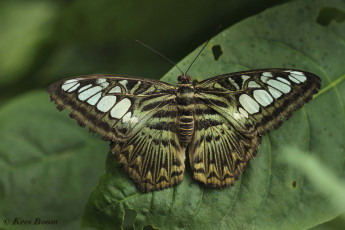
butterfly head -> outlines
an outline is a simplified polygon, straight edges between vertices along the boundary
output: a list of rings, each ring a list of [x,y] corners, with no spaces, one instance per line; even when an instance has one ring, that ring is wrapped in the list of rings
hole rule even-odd
[[[181,75],[178,77],[178,83],[181,84],[186,84],[190,83],[191,79],[192,78],[188,75],[185,74]]]

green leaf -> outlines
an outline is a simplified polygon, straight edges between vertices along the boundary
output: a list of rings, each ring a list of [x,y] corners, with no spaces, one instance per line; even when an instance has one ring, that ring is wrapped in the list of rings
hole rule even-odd
[[[301,152],[315,157],[326,167],[331,168],[338,177],[345,179],[344,127],[345,75],[345,23],[329,14],[325,17],[325,9],[345,14],[345,2],[333,0],[307,0],[294,2],[270,9],[253,17],[247,19],[223,31],[214,37],[190,70],[189,74],[192,78],[200,80],[220,74],[244,70],[274,67],[294,68],[313,72],[322,78],[322,90],[313,100],[298,111],[279,129],[265,135],[257,157],[253,159],[250,166],[233,186],[222,190],[207,188],[193,180],[188,165],[182,183],[169,189],[147,193],[139,193],[134,184],[109,153],[106,165],[106,172],[100,179],[99,184],[92,193],[86,206],[81,226],[90,226],[100,229],[120,229],[129,212],[136,211],[136,217],[133,222],[134,229],[143,229],[146,225],[161,229],[307,229],[334,218],[345,211],[334,207],[332,202],[307,175],[308,168],[297,168],[283,155]],[[186,70],[199,50],[195,50],[177,65]],[[179,71],[174,68],[162,79],[175,85]],[[216,56],[211,52],[217,49]],[[320,23],[326,20],[328,24]]]
[[[75,229],[79,227],[82,211],[88,196],[103,171],[105,154],[108,150],[108,143],[100,141],[98,135],[96,138],[89,134],[86,129],[79,128],[75,121],[69,118],[66,112],[60,113],[56,110],[54,104],[49,101],[49,94],[40,91],[26,94],[13,100],[1,109],[0,114],[0,217],[0,229],[24,229],[33,228],[36,218],[49,221],[57,221],[57,224],[39,225],[45,229]],[[33,225],[14,225],[15,218],[25,221],[30,220]],[[7,226],[4,222],[5,217],[11,222]]]
[[[322,224],[310,229],[311,230],[343,230],[345,225],[345,213],[343,213],[343,214],[334,219],[333,219],[330,221]]]
[[[329,168],[327,165],[323,164],[317,156],[303,152],[297,149],[293,149],[290,147],[285,149],[282,153],[282,157],[291,165],[304,172],[305,176],[310,182],[314,186],[328,198],[328,200],[332,202],[334,208],[343,211],[345,206],[345,182],[335,173],[333,169]]]

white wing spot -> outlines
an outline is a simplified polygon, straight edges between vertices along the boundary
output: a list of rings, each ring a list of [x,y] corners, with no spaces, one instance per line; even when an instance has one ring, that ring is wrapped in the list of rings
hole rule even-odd
[[[67,92],[71,92],[77,89],[80,85],[80,83],[77,83],[77,84],[70,88]]]
[[[263,72],[261,77],[261,81],[265,83],[268,83],[266,82],[272,78],[270,77],[274,77],[273,76],[271,72]]]
[[[267,82],[270,78],[265,76],[261,76],[261,81],[265,83],[267,83]]]
[[[108,82],[104,82],[99,85],[103,88],[101,89],[106,89],[104,88],[108,87],[109,83]]]
[[[278,98],[283,94],[279,91],[269,86],[268,87],[269,91],[273,97],[277,99]]]
[[[289,77],[289,79],[297,84],[302,83],[299,81],[290,74]]]
[[[110,114],[113,118],[117,118],[118,119],[122,117],[128,110],[131,106],[131,102],[128,98],[124,98],[115,105],[111,111]]]
[[[244,83],[248,78],[249,80],[250,76],[246,75],[242,75],[241,77]]]
[[[247,112],[243,109],[241,108],[239,108],[239,112],[246,118],[250,117],[249,116]]]
[[[84,86],[77,91],[80,92],[85,90],[91,87],[92,85],[93,84],[89,84],[85,86]]]
[[[89,98],[87,102],[91,105],[95,105],[97,103],[101,96],[101,92],[98,93],[90,98]]]
[[[122,120],[124,123],[129,121],[131,117],[131,112],[126,113],[123,117]]]
[[[130,112],[127,113],[123,116],[122,121],[124,123],[128,122],[136,124],[139,121],[137,117],[131,117],[132,113]]]
[[[110,93],[121,93],[121,88],[118,86],[116,86],[112,88],[109,92]]]
[[[286,84],[276,80],[272,79],[271,78],[268,82],[267,80],[267,84],[275,88],[284,93],[287,93],[291,91],[291,87],[287,85]]]
[[[72,82],[76,82],[80,79],[71,79],[67,80],[63,83],[65,84],[74,83]]]
[[[72,80],[67,80],[66,82],[62,84],[61,88],[65,91],[66,91],[71,88],[77,84],[77,81],[75,81],[69,82]],[[74,80],[76,79],[71,79]]]
[[[263,106],[266,106],[272,103],[273,102],[273,98],[264,90],[255,90],[253,93],[254,98]]]
[[[103,89],[99,86],[95,86],[93,87],[88,89],[84,91],[78,95],[79,100],[83,101],[94,95],[102,90]]]
[[[291,83],[287,80],[283,78],[279,77],[277,77],[277,81],[278,80],[288,85],[291,85]]]
[[[284,72],[288,72],[290,73],[289,78],[292,81],[296,83],[298,83],[306,81],[307,79],[304,73],[299,71],[291,70],[287,70]]]
[[[296,78],[298,81],[303,82],[307,80],[306,76],[302,73],[300,72],[295,73],[297,72],[295,71],[293,72],[292,73],[291,71],[290,76]],[[296,74],[298,73],[300,73],[300,74]]]
[[[107,81],[106,80],[105,78],[100,78],[96,80],[97,85],[98,84],[101,84]]]
[[[273,77],[272,73],[270,72],[264,72],[263,71],[262,76],[269,77]]]
[[[261,88],[261,87],[258,83],[254,81],[250,81],[248,84],[248,88]]]
[[[301,75],[301,76],[305,76],[303,72],[297,71],[288,71],[292,74]]]
[[[99,102],[97,105],[97,109],[101,111],[102,112],[107,112],[113,107],[116,102],[116,96],[104,96]]]
[[[103,88],[101,89],[106,89],[104,88],[108,87],[109,84],[105,78],[100,78],[96,80],[96,84],[97,84],[101,87]]]
[[[228,79],[231,85],[233,85],[238,91],[239,89],[239,87],[237,83],[230,77]]]
[[[248,113],[253,114],[259,112],[260,105],[259,107],[259,105],[256,101],[246,94],[242,94],[239,98],[239,102]]]
[[[127,80],[121,80],[123,81],[119,81],[119,84],[123,85],[127,92],[127,90],[128,90],[126,86],[128,82]]]

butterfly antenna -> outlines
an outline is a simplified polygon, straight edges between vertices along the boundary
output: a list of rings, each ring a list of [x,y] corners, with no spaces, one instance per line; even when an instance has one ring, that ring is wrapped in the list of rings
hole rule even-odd
[[[185,73],[186,76],[188,72],[191,67],[196,60],[205,48],[215,34],[220,30],[221,26],[222,25],[219,25],[216,30],[208,40],[199,52],[191,63],[186,72]]]
[[[155,50],[146,44],[138,40],[134,40],[137,42],[149,49],[162,57],[167,61],[174,65],[182,74],[183,75],[184,75],[183,71],[177,66],[177,64],[172,61],[164,55],[161,53]]]

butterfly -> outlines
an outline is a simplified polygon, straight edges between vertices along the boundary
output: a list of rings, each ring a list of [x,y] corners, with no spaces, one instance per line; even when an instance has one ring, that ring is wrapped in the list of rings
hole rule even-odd
[[[161,81],[134,77],[111,75],[95,75],[79,76],[59,81],[49,86],[47,90],[60,111],[66,108],[71,111],[70,117],[75,118],[81,127],[88,125],[91,131],[100,133],[103,140],[109,140],[111,151],[127,172],[134,180],[140,190],[144,192],[168,188],[182,181],[185,168],[185,160],[187,151],[194,179],[208,186],[219,188],[224,188],[234,183],[256,154],[261,141],[261,136],[271,129],[277,128],[296,110],[311,99],[321,86],[321,79],[315,75],[304,71],[289,69],[261,69],[220,75],[202,81],[194,85],[191,84],[191,77],[186,74],[179,75],[177,87]]]

